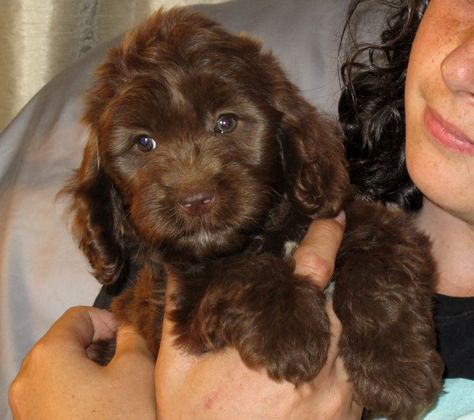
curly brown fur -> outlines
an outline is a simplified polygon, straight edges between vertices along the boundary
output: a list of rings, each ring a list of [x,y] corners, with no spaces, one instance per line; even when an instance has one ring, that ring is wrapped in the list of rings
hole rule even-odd
[[[207,18],[184,9],[160,11],[113,49],[97,72],[97,82],[88,95],[84,121],[91,127],[82,165],[62,192],[72,197],[73,232],[100,282],[116,289],[112,309],[119,319],[133,323],[146,338],[153,353],[158,351],[163,315],[166,273],[172,272],[178,278],[178,289],[172,297],[175,307],[170,315],[175,322],[176,343],[193,354],[234,346],[249,367],[265,366],[271,378],[300,384],[313,378],[325,362],[330,337],[323,292],[305,278],[294,274],[294,261],[285,252],[286,244],[300,240],[311,218],[335,216],[344,206],[349,221],[335,272],[334,308],[343,325],[340,349],[360,402],[374,413],[396,418],[410,418],[432,403],[439,391],[442,366],[436,351],[430,303],[435,272],[425,237],[417,233],[406,216],[354,198],[348,184],[344,152],[337,128],[302,98],[270,53],[263,53],[257,41],[232,35]]]

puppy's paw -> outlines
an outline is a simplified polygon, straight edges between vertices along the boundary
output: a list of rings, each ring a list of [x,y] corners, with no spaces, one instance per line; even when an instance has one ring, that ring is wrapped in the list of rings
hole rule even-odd
[[[257,312],[249,328],[238,336],[233,336],[233,344],[238,350],[244,362],[251,367],[264,366],[270,377],[277,381],[285,380],[297,385],[312,380],[322,368],[326,361],[330,340],[329,323],[324,304],[324,297],[320,291],[304,279],[295,279],[293,283],[277,288],[268,291],[268,296],[261,296],[261,300],[269,300],[263,311]]]
[[[193,311],[183,309],[185,305],[179,305],[172,315],[176,323],[177,343],[192,353],[217,350],[227,346],[235,347],[239,352],[244,363],[251,368],[265,368],[272,380],[285,380],[297,385],[310,380],[317,374],[326,361],[330,339],[328,318],[325,309],[324,294],[308,280],[294,275],[292,265],[270,255],[247,256],[244,260],[234,260],[226,262],[225,277],[222,277],[223,269],[213,274],[219,281],[213,281],[198,301]]]
[[[346,369],[353,383],[356,396],[358,403],[366,408],[369,418],[382,416],[392,420],[417,418],[429,407],[434,403],[441,389],[441,381],[443,370],[443,364],[440,356],[435,350],[432,330],[419,324],[418,335],[408,334],[401,330],[380,330],[370,338],[366,338],[366,342],[362,346],[360,338],[343,332],[340,343],[341,355],[344,360]]]
[[[442,364],[438,354],[433,350],[425,349],[425,354],[416,361],[408,361],[398,357],[394,357],[393,366],[380,365],[371,367],[370,371],[349,374],[354,382],[356,397],[359,403],[365,407],[370,418],[382,416],[392,420],[413,419],[417,418],[434,403],[441,389]],[[375,363],[372,361],[366,363]]]

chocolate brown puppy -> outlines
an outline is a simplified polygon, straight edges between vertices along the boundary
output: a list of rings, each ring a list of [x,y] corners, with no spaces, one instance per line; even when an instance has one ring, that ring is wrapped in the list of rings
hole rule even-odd
[[[330,338],[324,292],[306,278],[295,274],[291,252],[313,218],[335,216],[343,207],[347,214],[347,229],[334,272],[334,308],[343,326],[339,347],[360,404],[373,413],[394,418],[411,418],[433,402],[440,388],[442,365],[437,352],[431,310],[431,298],[435,272],[428,240],[414,229],[407,215],[360,199],[349,184],[343,145],[336,125],[310,105],[290,82],[271,53],[262,51],[260,44],[249,37],[233,35],[203,16],[182,8],[159,12],[124,38],[120,46],[113,49],[98,70],[95,84],[88,94],[84,120],[91,130],[81,166],[62,192],[70,196],[73,231],[98,280],[116,294],[111,307],[118,319],[134,324],[148,342],[150,350],[156,354],[159,347],[167,273],[173,273],[178,282],[170,315],[175,323],[176,343],[188,351],[197,354],[234,346],[249,367],[265,366],[271,378],[300,384],[315,377],[325,362]]]

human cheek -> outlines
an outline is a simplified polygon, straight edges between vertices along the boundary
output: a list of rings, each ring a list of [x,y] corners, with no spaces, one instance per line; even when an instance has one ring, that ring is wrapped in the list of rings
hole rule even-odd
[[[410,86],[411,80],[407,84],[406,108],[406,139],[405,148],[407,169],[411,179],[424,196],[441,207],[448,208],[454,212],[474,212],[474,157],[447,149],[431,137],[425,123],[425,114],[429,103],[418,86]],[[442,91],[438,89],[438,96],[442,96]]]

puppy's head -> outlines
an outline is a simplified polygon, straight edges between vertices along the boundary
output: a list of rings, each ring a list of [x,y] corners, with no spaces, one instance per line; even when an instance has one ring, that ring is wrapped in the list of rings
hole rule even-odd
[[[231,35],[209,19],[181,8],[158,12],[142,26],[125,37],[121,45],[110,52],[104,64],[98,69],[96,84],[88,94],[84,120],[91,128],[81,167],[64,190],[73,196],[72,208],[74,231],[99,280],[107,284],[117,279],[126,260],[130,245],[169,249],[197,258],[221,255],[240,249],[249,235],[260,231],[271,208],[285,193],[299,210],[311,216],[331,215],[339,210],[347,181],[342,147],[335,128],[300,97],[296,89],[288,80],[271,54],[261,52],[259,43],[247,37]]]

